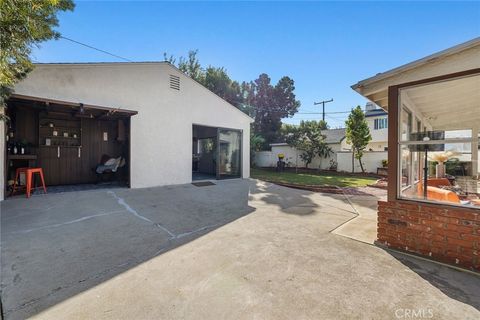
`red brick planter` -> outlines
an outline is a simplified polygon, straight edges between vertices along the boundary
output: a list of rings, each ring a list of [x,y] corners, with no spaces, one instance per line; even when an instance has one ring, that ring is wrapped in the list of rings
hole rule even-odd
[[[466,268],[480,273],[480,210],[443,205],[439,205],[397,200],[398,201],[379,201],[378,216],[377,242],[390,248],[418,254],[432,259]]]

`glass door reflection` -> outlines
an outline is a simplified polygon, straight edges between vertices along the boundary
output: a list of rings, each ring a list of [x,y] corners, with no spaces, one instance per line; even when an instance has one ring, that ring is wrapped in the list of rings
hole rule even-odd
[[[217,179],[234,178],[241,177],[241,155],[242,133],[240,130],[226,129],[219,128],[217,138],[218,138],[217,149],[218,153],[217,174]]]

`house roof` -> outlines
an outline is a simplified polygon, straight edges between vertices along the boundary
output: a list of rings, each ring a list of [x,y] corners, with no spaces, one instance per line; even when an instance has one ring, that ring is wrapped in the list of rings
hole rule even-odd
[[[437,76],[444,74],[452,73],[480,67],[480,36],[471,40],[425,57],[403,65],[360,81],[350,87],[385,110],[388,110],[388,88],[389,86]]]
[[[345,137],[345,128],[341,128],[337,129],[333,129],[323,130],[321,132],[325,137],[325,142],[328,144],[334,144],[341,143],[341,142]],[[289,145],[285,142],[276,142],[278,143],[273,143],[269,145],[271,146],[282,146]]]
[[[381,109],[377,109],[373,110],[367,110],[365,113],[365,117],[369,117],[380,116],[387,115],[387,112],[385,110]]]
[[[140,61],[138,62],[64,62],[42,63],[34,63],[35,66],[87,66],[99,66],[122,65],[163,65],[168,66],[187,78],[191,80],[198,85],[203,88],[210,93],[214,95],[232,107],[243,116],[248,118],[251,123],[255,120],[248,115],[220,96],[204,86],[194,79],[190,77],[183,72],[174,65],[167,61]]]
[[[409,63],[400,66],[385,72],[379,73],[374,76],[368,78],[360,81],[356,84],[350,86],[355,90],[360,87],[368,84],[391,76],[429,63],[440,58],[454,54],[476,46],[480,45],[480,36],[471,40],[427,56]]]
[[[338,129],[334,129],[322,130],[321,132],[325,137],[325,139],[326,143],[331,144],[340,143],[345,137],[345,128],[340,128]]]

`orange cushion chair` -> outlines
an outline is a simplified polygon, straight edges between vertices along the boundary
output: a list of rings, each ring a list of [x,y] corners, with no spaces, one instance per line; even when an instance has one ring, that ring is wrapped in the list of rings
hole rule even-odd
[[[460,203],[460,199],[456,193],[450,190],[445,190],[440,188],[440,186],[452,186],[448,179],[444,178],[431,178],[433,179],[428,179],[427,184],[427,200],[433,200],[445,202]],[[423,184],[421,181],[417,186],[418,197],[423,197]]]

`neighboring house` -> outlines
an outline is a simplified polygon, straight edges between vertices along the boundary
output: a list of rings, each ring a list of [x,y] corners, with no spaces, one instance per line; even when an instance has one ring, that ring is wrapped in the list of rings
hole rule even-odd
[[[177,68],[166,62],[142,62],[138,63],[68,63],[36,64],[34,70],[22,81],[15,86],[14,93],[8,102],[8,114],[12,120],[8,127],[8,145],[12,147],[10,152],[0,152],[0,200],[5,190],[6,181],[12,180],[16,167],[31,165],[42,167],[48,185],[91,183],[97,181],[93,169],[105,155],[126,158],[126,164],[118,178],[131,187],[136,188],[188,183],[198,178],[203,179],[239,177],[249,178],[249,136],[251,118],[227,102],[181,72]],[[13,143],[27,145],[24,155],[13,155]],[[0,136],[0,148],[5,148],[5,134]],[[4,131],[4,123],[0,121],[0,130]]]
[[[305,164],[300,157],[302,151],[290,146],[286,142],[270,143],[271,151],[257,152],[255,162],[258,167],[275,167],[279,154],[283,154],[286,158],[284,159],[288,166],[293,167],[305,167]],[[309,164],[309,168],[329,169],[331,165],[331,161],[336,162],[336,153],[342,150],[346,150],[347,146],[345,139],[345,128],[335,129],[322,130],[322,133],[325,137],[325,141],[333,151],[330,157],[321,159],[317,157]]]
[[[388,201],[379,201],[377,243],[393,249],[410,252],[480,272],[480,257],[477,253],[480,248],[480,179],[480,37],[467,42],[361,81],[352,86],[353,89],[388,112]],[[446,150],[461,153],[461,165],[446,169],[449,176],[445,176],[442,164],[432,161],[432,155],[446,154]]]
[[[384,151],[388,150],[388,114],[383,109],[379,108],[372,102],[367,102],[365,109],[365,115],[370,131],[372,139],[369,143],[366,148],[367,151]]]

